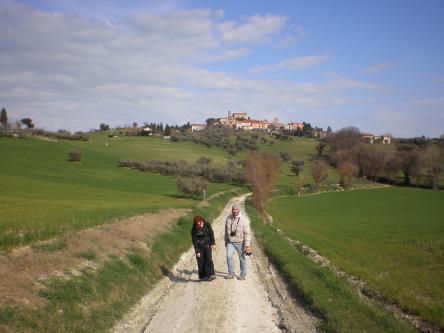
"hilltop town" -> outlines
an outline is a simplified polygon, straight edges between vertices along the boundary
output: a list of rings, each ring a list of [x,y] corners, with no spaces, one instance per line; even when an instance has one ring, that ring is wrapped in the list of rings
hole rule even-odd
[[[281,128],[289,130],[303,130],[304,126],[304,122],[289,122],[285,124],[279,122],[279,119],[276,117],[271,123],[267,119],[261,120],[257,120],[253,119],[246,113],[233,113],[229,110],[226,118],[219,118],[215,120],[212,124],[216,124],[230,127],[234,129],[241,130],[268,130],[272,128]],[[208,123],[206,124],[192,124],[192,132],[204,129],[207,127]]]
[[[278,131],[289,131],[295,133],[307,133],[312,137],[321,139],[326,137],[332,131],[329,126],[325,132],[322,128],[317,127],[313,127],[308,123],[300,121],[292,121],[282,124],[276,116],[271,122],[266,119],[262,120],[256,120],[251,118],[247,113],[243,112],[239,113],[228,111],[227,116],[223,118],[216,119],[212,118],[208,119],[206,124],[191,124],[191,131],[194,132],[204,130],[210,125],[215,125],[229,127],[236,130],[247,131],[266,131],[270,133],[274,133]],[[392,138],[390,134],[379,135],[375,135],[368,133],[362,133],[362,139],[372,144],[375,143],[389,144],[392,142]]]
[[[205,124],[192,124],[191,127],[192,132],[193,132],[205,129],[209,125],[216,125],[229,127],[236,130],[255,131],[265,131],[272,132],[278,130],[299,131],[301,132],[308,129],[312,132],[314,137],[322,138],[326,136],[327,132],[317,127],[313,129],[310,124],[303,122],[293,122],[281,123],[277,117],[271,122],[266,119],[262,120],[258,120],[252,119],[246,112],[239,113],[228,111],[227,116],[223,118],[212,119]]]

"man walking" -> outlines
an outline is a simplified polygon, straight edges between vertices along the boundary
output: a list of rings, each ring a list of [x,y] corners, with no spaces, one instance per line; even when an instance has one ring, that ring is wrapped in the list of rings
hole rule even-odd
[[[252,253],[251,244],[251,237],[249,220],[240,213],[240,205],[235,203],[232,207],[232,213],[227,217],[225,227],[225,241],[227,260],[228,272],[227,279],[232,279],[235,277],[233,265],[233,255],[236,250],[240,261],[240,269],[241,273],[238,277],[239,280],[245,280],[246,274],[246,263],[245,254],[249,255]]]

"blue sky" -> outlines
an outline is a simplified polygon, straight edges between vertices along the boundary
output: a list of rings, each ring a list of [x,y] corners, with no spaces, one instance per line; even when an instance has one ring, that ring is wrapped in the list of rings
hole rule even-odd
[[[209,117],[223,117],[227,111],[246,112],[258,119],[279,117],[281,121],[306,121],[325,128],[329,125],[335,130],[351,125],[375,134],[390,133],[395,136],[439,136],[444,133],[444,1],[121,1],[62,1],[50,0],[28,1],[0,0],[0,105],[6,108],[10,118],[31,117],[38,127],[52,129],[87,130],[105,122],[113,126],[154,121],[167,123],[202,122]]]

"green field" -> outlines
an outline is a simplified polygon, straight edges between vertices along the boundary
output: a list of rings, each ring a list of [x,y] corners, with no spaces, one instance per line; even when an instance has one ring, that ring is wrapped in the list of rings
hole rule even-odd
[[[69,279],[53,278],[45,283],[46,288],[40,291],[40,296],[47,300],[47,304],[42,308],[16,307],[12,306],[0,307],[0,332],[53,332],[62,333],[109,332],[113,325],[127,313],[140,299],[144,295],[173,267],[183,252],[191,246],[190,232],[193,216],[198,215],[204,216],[210,221],[215,220],[232,196],[239,195],[241,191],[232,190],[224,193],[209,200],[209,206],[193,208],[187,215],[179,219],[170,230],[159,236],[154,243],[150,246],[151,252],[147,252],[139,248],[128,249],[128,253],[123,257],[110,256],[98,271],[83,270],[81,276],[73,276]]]
[[[276,227],[280,228],[291,238],[299,240],[313,248],[342,269],[368,282],[371,288],[378,290],[405,309],[418,314],[443,329],[444,325],[444,233],[444,192],[406,188],[389,188],[387,189],[352,191],[305,196],[300,198],[294,196],[275,198],[269,203],[268,210],[273,217]]]
[[[307,257],[294,246],[290,242],[274,225],[264,223],[257,212],[248,201],[246,207],[255,232],[255,238],[264,250],[270,260],[285,278],[291,291],[309,309],[322,319],[317,327],[320,332],[353,332],[398,333],[417,332],[411,325],[393,317],[383,306],[371,300],[366,299],[357,294],[345,280],[340,278],[327,268],[317,264]]]
[[[117,167],[117,162],[121,159],[151,160],[149,159],[195,161],[201,156],[211,157],[215,163],[226,163],[224,153],[218,149],[210,149],[190,143],[174,143],[158,138],[136,137],[111,138],[97,133],[90,142],[70,141],[62,141],[55,142],[32,138],[18,139],[0,138],[0,188],[0,250],[42,239],[46,239],[72,229],[80,229],[106,222],[114,218],[156,211],[163,208],[194,207],[198,201],[184,198],[177,191],[173,178],[151,173],[144,173]],[[82,152],[82,163],[75,163],[67,161],[69,150],[78,150]],[[231,185],[210,183],[208,195],[224,190],[231,189]]]

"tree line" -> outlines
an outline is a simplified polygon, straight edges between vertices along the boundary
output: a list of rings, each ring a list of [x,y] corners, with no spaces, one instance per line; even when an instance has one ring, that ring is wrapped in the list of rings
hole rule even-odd
[[[378,144],[371,144],[363,142],[361,132],[356,127],[349,127],[332,134],[320,142],[317,148],[320,156],[326,148],[328,152],[328,160],[330,164],[338,169],[341,179],[341,185],[346,188],[350,186],[353,177],[362,177],[373,181],[386,182],[399,185],[410,185],[414,182],[418,187],[422,179],[427,178],[430,186],[434,189],[438,189],[438,179],[444,169],[444,136],[437,140],[398,140],[395,144],[395,149],[389,146]],[[398,174],[402,174],[403,181],[399,182]]]

